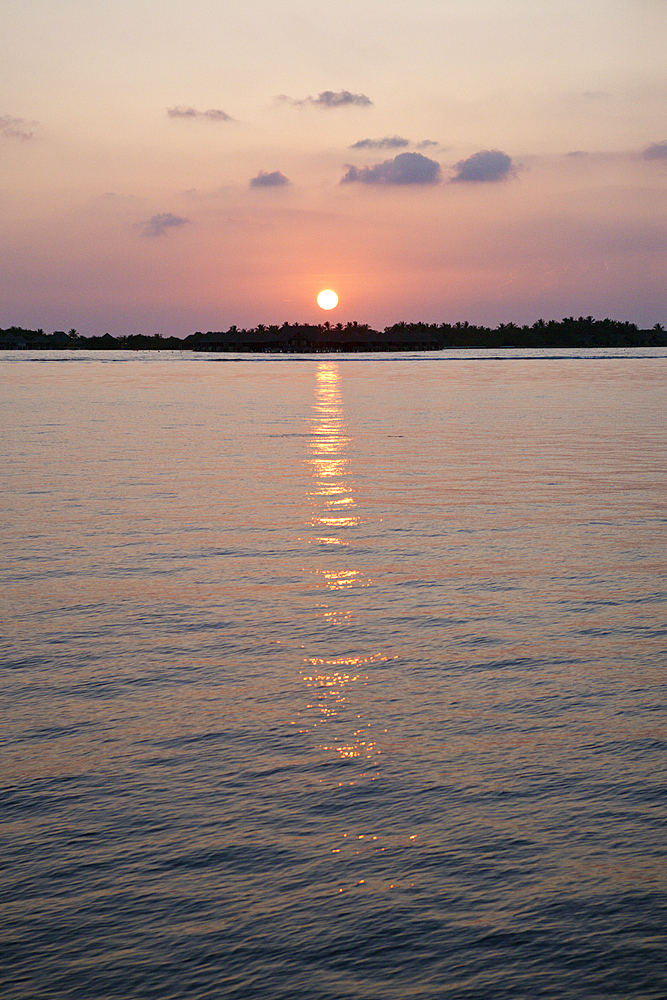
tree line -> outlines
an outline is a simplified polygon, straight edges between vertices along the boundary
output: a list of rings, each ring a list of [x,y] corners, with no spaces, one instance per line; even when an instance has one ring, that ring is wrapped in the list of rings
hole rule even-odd
[[[667,333],[660,323],[649,329],[639,329],[637,325],[629,322],[580,316],[547,321],[540,319],[531,325],[503,323],[494,328],[462,322],[437,324],[400,322],[378,331],[358,322],[340,323],[305,324],[285,322],[281,325],[260,325],[248,329],[232,326],[223,331],[196,332],[183,339],[160,335],[130,334],[114,337],[107,333],[101,336],[84,337],[74,329],[46,334],[42,329],[34,331],[14,326],[0,332],[0,349],[173,350],[189,350],[199,352],[283,352],[287,353],[349,351],[376,352],[410,350],[441,350],[451,348],[577,348],[667,347]]]

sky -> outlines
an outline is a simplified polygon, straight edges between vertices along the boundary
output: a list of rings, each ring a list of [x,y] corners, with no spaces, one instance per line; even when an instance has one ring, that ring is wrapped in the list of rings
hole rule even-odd
[[[275,323],[355,320],[379,329],[401,320],[490,324],[585,315],[667,325],[667,0],[411,0],[337,0],[247,0],[242,4],[210,0],[113,0],[3,0],[0,10],[0,57],[4,71],[0,111],[0,326],[76,330],[85,335],[138,333],[172,335]],[[339,307],[324,314],[315,299],[323,287],[337,291]]]

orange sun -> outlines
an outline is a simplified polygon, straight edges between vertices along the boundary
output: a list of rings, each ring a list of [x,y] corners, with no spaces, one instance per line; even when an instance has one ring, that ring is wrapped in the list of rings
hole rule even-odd
[[[327,310],[335,308],[339,302],[337,293],[330,289],[323,289],[317,296],[317,303],[322,309]]]

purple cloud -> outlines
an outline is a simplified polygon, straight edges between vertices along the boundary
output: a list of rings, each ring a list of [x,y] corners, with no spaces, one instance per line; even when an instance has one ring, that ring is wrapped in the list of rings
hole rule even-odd
[[[417,149],[421,149],[438,146],[439,144],[432,140],[423,140],[417,143],[414,143],[407,139],[397,135],[392,136],[386,136],[380,139],[372,139],[368,138],[357,141],[348,148],[353,149],[397,149],[412,146]]]
[[[643,157],[648,160],[667,160],[667,140],[647,146],[643,153]]]
[[[407,147],[411,144],[409,140],[399,136],[387,136],[383,138],[375,140],[369,138],[360,140],[350,146],[349,149],[390,149]]]
[[[388,160],[370,167],[366,166],[359,168],[347,164],[347,171],[340,183],[352,183],[400,185],[405,184],[430,184],[437,183],[441,178],[440,166],[437,162],[426,157],[419,153],[406,153],[398,154],[394,159]]]
[[[250,180],[250,187],[276,187],[288,185],[290,183],[288,178],[279,171],[268,172],[260,171],[258,175]]]
[[[210,109],[201,113],[201,117],[213,121],[233,121],[234,119],[224,111],[217,109]]]
[[[21,118],[16,118],[9,115],[0,116],[0,134],[4,137],[21,141],[31,141],[36,138],[35,133],[26,129],[31,126],[35,126],[39,123],[33,121],[29,122]]]
[[[152,238],[162,236],[169,228],[178,228],[189,223],[190,220],[179,217],[171,213],[160,213],[139,224],[142,228],[142,232],[144,236]]]
[[[234,119],[224,111],[217,109],[210,109],[203,112],[191,107],[178,106],[167,109],[167,115],[172,118],[200,119],[214,121],[218,122],[233,121]]]
[[[483,150],[455,164],[454,168],[457,172],[451,181],[460,182],[495,182],[505,179],[513,173],[514,169],[511,157],[498,150]]]
[[[337,108],[347,106],[368,106],[372,105],[372,101],[364,94],[355,94],[346,90],[342,90],[337,92],[329,91],[321,92],[316,98],[309,96],[303,99],[293,99],[285,95],[280,95],[277,99],[281,101],[290,103],[296,106],[310,104],[325,108]]]

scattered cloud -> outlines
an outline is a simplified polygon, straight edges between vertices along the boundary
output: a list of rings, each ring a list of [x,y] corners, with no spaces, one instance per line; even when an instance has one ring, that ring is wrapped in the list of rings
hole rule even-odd
[[[643,152],[643,157],[648,160],[667,160],[667,140],[647,146],[647,147]]]
[[[309,96],[303,99],[294,99],[284,95],[279,95],[277,100],[289,103],[296,106],[308,104],[325,108],[337,108],[347,106],[368,106],[372,105],[372,101],[364,94],[355,94],[346,90],[342,90],[337,92],[329,91],[321,92],[316,98]]]
[[[178,228],[190,222],[190,220],[175,215],[171,213],[160,213],[155,215],[151,218],[139,224],[142,230],[143,235],[147,237],[158,237],[162,235],[170,228]]]
[[[167,109],[167,115],[171,118],[178,118],[208,120],[218,122],[233,121],[234,119],[224,111],[217,109],[210,109],[203,112],[191,107],[178,106]]]
[[[260,171],[258,175],[250,180],[250,187],[278,187],[287,185],[290,183],[288,178],[279,171],[268,172]]]
[[[456,173],[451,181],[470,182],[495,182],[508,178],[515,170],[510,156],[498,150],[483,150],[472,155],[466,159],[457,162],[454,166]]]
[[[349,149],[388,149],[403,148],[411,145],[409,140],[399,136],[387,136],[383,138],[375,140],[369,138],[360,140],[350,146]]]
[[[209,120],[218,122],[219,121],[233,121],[234,119],[227,113],[219,109],[210,109],[203,112],[201,116]]]
[[[337,92],[327,91],[320,93],[316,99],[310,99],[313,103],[326,108],[332,108],[350,105],[361,106],[369,106],[373,103],[365,94],[354,94],[345,90]]]
[[[10,139],[16,139],[20,141],[30,141],[35,140],[36,136],[34,131],[27,131],[31,126],[34,127],[39,124],[34,121],[29,122],[21,118],[16,118],[9,115],[0,116],[0,135]]]
[[[417,149],[422,149],[432,147],[437,147],[439,143],[428,139],[415,143],[401,136],[393,135],[395,136],[386,136],[380,139],[372,139],[368,138],[360,140],[350,146],[349,149],[397,149],[412,146]]]
[[[419,153],[400,153],[395,158],[373,166],[359,168],[346,164],[347,171],[340,183],[360,182],[367,184],[428,184],[437,183],[441,178],[440,166],[437,162],[426,157]]]

